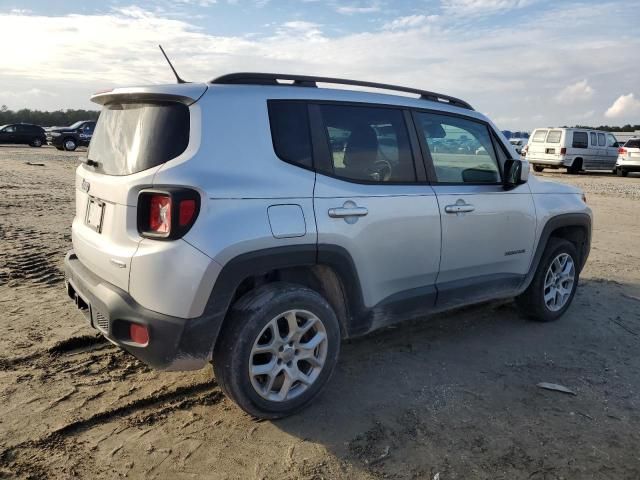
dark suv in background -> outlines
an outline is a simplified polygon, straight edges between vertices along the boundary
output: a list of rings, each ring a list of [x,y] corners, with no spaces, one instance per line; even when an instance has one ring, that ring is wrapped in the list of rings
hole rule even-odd
[[[47,142],[44,129],[40,126],[29,124],[19,123],[17,124],[11,124],[0,126],[0,144],[25,144],[34,147],[40,147]]]
[[[73,151],[79,146],[88,146],[92,136],[96,123],[95,121],[79,121],[68,127],[56,127],[52,128],[47,132],[46,137],[47,143],[54,146],[59,150]]]

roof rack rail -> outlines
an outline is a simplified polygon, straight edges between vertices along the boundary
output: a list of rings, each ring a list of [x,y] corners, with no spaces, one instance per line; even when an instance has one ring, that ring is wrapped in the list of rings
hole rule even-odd
[[[323,83],[358,86],[394,91],[398,91],[420,95],[421,99],[449,104],[458,107],[474,110],[469,103],[454,97],[433,92],[412,88],[380,83],[346,79],[288,74],[262,73],[243,72],[227,74],[214,79],[209,83],[216,84],[284,85],[283,86],[317,87],[317,83]],[[282,83],[278,80],[283,80],[293,82],[291,83]]]

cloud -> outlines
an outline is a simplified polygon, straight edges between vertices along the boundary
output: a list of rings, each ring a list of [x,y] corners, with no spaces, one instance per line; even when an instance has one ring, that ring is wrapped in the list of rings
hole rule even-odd
[[[295,16],[288,21],[272,21],[256,35],[214,35],[187,17],[177,18],[138,7],[129,7],[98,14],[46,15],[0,14],[3,36],[23,39],[3,52],[3,67],[0,77],[0,104],[11,102],[11,108],[29,107],[50,109],[96,107],[87,100],[91,92],[119,85],[170,83],[175,81],[156,45],[162,43],[180,75],[187,80],[206,81],[232,71],[269,71],[350,78],[411,86],[461,97],[491,117],[504,120],[501,126],[513,130],[549,125],[570,125],[587,109],[597,112],[589,122],[606,122],[604,113],[610,105],[611,92],[631,92],[636,90],[640,69],[635,57],[640,48],[640,36],[611,36],[625,7],[622,2],[586,6],[551,4],[536,17],[517,16],[517,20],[504,23],[474,21],[471,29],[468,18],[444,12],[437,19],[430,15],[384,16],[387,23],[371,22],[373,30],[355,33],[334,29],[334,25]],[[560,104],[556,97],[561,89],[583,78],[589,80],[584,84],[595,92],[588,103]],[[7,97],[3,92],[28,90],[32,88],[55,93],[56,97],[23,95],[18,99]]]
[[[411,15],[407,16],[399,17],[391,21],[384,24],[382,29],[393,30],[400,30],[414,28],[418,28],[423,26],[431,22],[435,21],[440,17],[437,15]]]
[[[605,111],[605,117],[612,119],[631,119],[632,117],[636,119],[640,114],[640,99],[636,99],[633,93],[619,96],[612,105]]]
[[[370,4],[364,4],[360,5],[356,4],[346,5],[339,5],[335,7],[336,12],[346,15],[360,14],[364,14],[378,12],[380,11],[380,6],[376,3],[372,3]]]
[[[588,84],[587,80],[582,80],[567,86],[556,95],[557,101],[562,104],[572,104],[589,100],[594,96],[594,89]]]
[[[520,8],[530,5],[537,0],[441,0],[441,4],[442,8],[452,14],[463,15],[473,15],[494,13],[504,11]]]

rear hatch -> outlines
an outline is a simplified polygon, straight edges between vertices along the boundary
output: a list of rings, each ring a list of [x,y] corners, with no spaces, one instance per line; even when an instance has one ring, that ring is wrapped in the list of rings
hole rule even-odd
[[[129,286],[130,262],[141,240],[137,230],[136,215],[137,196],[140,190],[152,186],[155,173],[165,162],[187,155],[191,134],[191,106],[207,90],[205,84],[190,84],[119,89],[96,95],[91,99],[103,106],[87,154],[87,161],[79,166],[76,172],[76,211],[72,231],[74,250],[81,262],[104,280],[126,291]]]
[[[629,139],[623,147],[619,148],[619,154],[628,161],[632,161],[636,162],[640,161],[640,139]]]

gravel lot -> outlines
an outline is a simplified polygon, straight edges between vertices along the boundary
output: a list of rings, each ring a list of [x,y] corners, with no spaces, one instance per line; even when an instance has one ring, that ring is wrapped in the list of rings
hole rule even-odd
[[[70,226],[73,215],[73,175],[79,152],[0,146],[0,478],[27,478],[318,479],[324,478],[527,479],[640,479],[640,212],[640,175],[618,178],[610,174],[571,175],[545,172],[541,176],[582,186],[596,215],[593,248],[573,306],[561,321],[551,324],[534,324],[521,319],[510,302],[491,303],[405,324],[344,344],[338,369],[322,398],[299,416],[275,422],[255,422],[221,394],[210,368],[189,374],[156,372],[97,337],[66,297],[60,268],[63,255],[70,247]],[[538,389],[537,382],[555,382],[573,389],[575,396]]]

